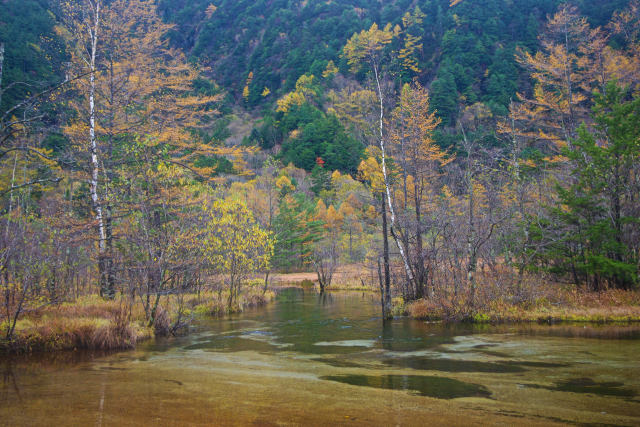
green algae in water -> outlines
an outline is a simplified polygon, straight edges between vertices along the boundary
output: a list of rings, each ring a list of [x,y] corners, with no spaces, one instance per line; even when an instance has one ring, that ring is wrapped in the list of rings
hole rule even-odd
[[[262,340],[257,340],[235,336],[220,336],[213,338],[190,345],[184,347],[184,350],[200,350],[218,352],[232,352],[245,351],[270,352],[275,352],[279,350],[278,345]]]
[[[352,385],[384,389],[412,391],[419,395],[441,399],[450,399],[466,397],[482,397],[489,398],[491,393],[485,386],[459,381],[454,379],[431,376],[399,375],[367,376],[369,375],[336,375],[320,377],[324,380],[334,381]]]
[[[617,382],[597,382],[590,378],[575,378],[555,383],[555,386],[546,386],[534,384],[526,384],[525,387],[543,389],[554,391],[568,392],[586,394],[592,394],[602,396],[608,396],[632,398],[636,396],[636,392],[628,388],[625,388],[623,383]]]
[[[389,366],[409,368],[418,370],[448,372],[467,372],[490,373],[521,373],[528,370],[524,368],[556,368],[568,366],[565,364],[541,362],[517,361],[509,361],[487,362],[439,358],[417,357],[401,357],[399,358],[385,360],[384,363]]]
[[[556,390],[561,391],[579,393],[589,393],[599,395],[603,395],[634,398],[636,394],[632,389],[625,388],[623,383],[617,382],[597,382],[590,378],[577,378],[557,383]]]
[[[383,363],[390,366],[409,368],[419,370],[447,372],[472,372],[495,373],[516,373],[525,372],[525,369],[519,366],[510,364],[494,362],[486,362],[446,359],[419,357],[404,357],[387,360]]]
[[[345,368],[365,368],[369,366],[368,364],[364,363],[359,363],[348,360],[335,358],[315,358],[311,359],[317,362],[326,364],[334,367]]]

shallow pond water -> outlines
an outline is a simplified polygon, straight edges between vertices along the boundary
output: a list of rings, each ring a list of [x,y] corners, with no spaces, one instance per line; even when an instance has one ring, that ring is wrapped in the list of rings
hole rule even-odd
[[[375,294],[340,292],[319,295],[311,291],[291,288],[281,293],[274,304],[227,319],[201,321],[193,335],[147,343],[134,351],[109,354],[74,352],[25,358],[0,359],[0,425],[448,425],[481,424],[534,425],[570,424],[589,425],[640,425],[640,326],[528,325],[495,326],[445,325],[401,318],[383,323],[379,316],[378,298]]]

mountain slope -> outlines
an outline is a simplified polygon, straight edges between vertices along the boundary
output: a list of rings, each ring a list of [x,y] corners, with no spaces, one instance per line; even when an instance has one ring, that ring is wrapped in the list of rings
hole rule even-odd
[[[446,123],[452,123],[460,106],[480,101],[490,106],[495,113],[504,114],[510,98],[514,96],[516,86],[522,86],[523,75],[515,63],[514,54],[517,45],[534,52],[537,48],[538,31],[548,15],[555,11],[560,0],[467,0],[451,8],[448,0],[398,0],[382,2],[375,0],[217,0],[215,13],[206,13],[213,0],[158,0],[165,17],[178,26],[171,36],[173,43],[190,52],[194,58],[212,67],[213,77],[239,100],[249,75],[253,73],[246,99],[250,107],[270,101],[293,88],[297,79],[304,73],[320,74],[330,59],[346,72],[346,62],[340,58],[340,52],[347,39],[355,32],[369,27],[373,23],[398,25],[405,13],[414,11],[416,6],[426,15],[417,34],[422,37],[423,49],[419,52],[420,72],[417,76],[421,83],[432,87],[434,105],[441,113]],[[605,23],[614,11],[628,4],[628,0],[581,0],[576,3],[595,25]],[[265,87],[272,94],[268,97],[262,97]]]

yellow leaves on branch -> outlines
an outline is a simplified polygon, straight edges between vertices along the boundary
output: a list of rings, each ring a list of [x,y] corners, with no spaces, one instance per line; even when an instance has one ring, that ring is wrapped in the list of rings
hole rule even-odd
[[[301,94],[295,91],[286,95],[282,98],[277,101],[277,106],[276,111],[286,113],[290,110],[292,106],[298,106],[303,105],[306,101],[305,97]]]
[[[188,63],[183,53],[168,47],[165,36],[172,26],[163,22],[159,16],[154,2],[139,0],[117,0],[103,5],[98,54],[98,69],[95,74],[96,89],[97,133],[98,140],[107,140],[115,136],[123,136],[132,140],[137,136],[144,135],[157,146],[165,146],[171,158],[203,176],[209,176],[216,171],[206,167],[197,168],[194,161],[203,156],[224,156],[233,162],[235,171],[244,175],[248,169],[245,159],[251,150],[244,148],[229,148],[204,144],[197,134],[207,134],[212,118],[217,115],[216,105],[222,98],[222,94],[210,96],[194,93],[193,82],[202,76],[203,69]],[[69,18],[66,26],[58,31],[66,34],[71,58],[71,77],[87,72],[82,50],[86,43],[86,22],[79,20],[84,2],[69,2],[65,12]],[[77,147],[86,151],[88,128],[88,76],[72,81],[71,86],[85,98],[79,98],[70,105],[80,114],[63,131]],[[254,75],[250,72],[246,83],[251,84]]]
[[[337,232],[343,224],[346,219],[354,216],[356,211],[345,201],[341,204],[339,209],[336,209],[332,203],[328,208],[320,198],[316,205],[315,219],[323,222],[325,229],[333,232]]]
[[[394,125],[391,134],[391,142],[400,149],[406,150],[404,155],[414,163],[414,174],[419,175],[413,178],[422,178],[425,173],[432,174],[434,169],[445,165],[453,160],[435,143],[432,137],[433,132],[442,121],[436,117],[436,112],[430,109],[428,90],[417,83],[413,85],[405,84],[401,93],[400,104],[393,112]]]
[[[426,16],[417,5],[413,13],[406,12],[402,19],[403,27],[407,29],[416,25],[422,25],[423,21]]]
[[[373,192],[377,193],[381,193],[385,191],[384,179],[380,162],[377,160],[380,156],[380,150],[376,147],[370,146],[365,151],[365,159],[362,160],[358,168],[358,173],[361,179],[369,183]]]
[[[422,50],[423,46],[421,42],[421,37],[410,35],[412,34],[407,34],[405,38],[405,42],[404,46],[397,54],[399,60],[403,68],[410,70],[416,73],[420,72],[420,68],[418,66],[418,62],[415,55],[418,50]]]
[[[333,205],[330,205],[327,209],[326,213],[325,224],[325,228],[332,230],[338,230],[344,219],[343,215],[337,211]]]
[[[251,71],[248,76],[245,86],[243,90],[243,95],[242,95],[246,102],[247,101],[248,101],[250,94],[250,86],[252,83],[254,75],[252,71]]]
[[[206,10],[205,11],[205,15],[207,19],[211,19],[211,18],[215,12],[216,12],[217,8],[214,4],[209,4]]]
[[[331,106],[328,110],[328,112],[335,115],[342,122],[358,130],[363,133],[367,133],[370,129],[367,118],[377,106],[377,97],[374,91],[367,89],[357,89],[345,88],[339,92],[331,91],[328,95]]]
[[[418,52],[423,50],[422,37],[410,33],[413,27],[421,25],[426,15],[421,10],[417,5],[412,13],[406,12],[402,19],[402,29],[398,25],[394,30],[394,37],[400,38],[404,37],[403,46],[400,50],[393,53],[397,57],[400,65],[404,70],[408,70],[416,73],[420,72],[417,58]]]
[[[375,22],[368,30],[363,30],[359,33],[354,33],[344,46],[342,56],[347,59],[352,71],[356,72],[365,61],[369,63],[374,67],[378,67],[384,48],[394,40],[398,40],[402,47],[399,51],[395,51],[391,54],[396,57],[401,68],[414,73],[420,72],[417,57],[418,52],[423,48],[421,35],[411,34],[412,28],[421,24],[426,16],[417,5],[412,13],[407,12],[402,19],[402,26],[396,25],[393,29],[390,23],[381,30]]]
[[[326,205],[322,199],[320,198],[318,201],[316,205],[315,212],[315,218],[316,220],[325,221],[325,220],[327,213],[327,209]]]
[[[310,100],[315,94],[313,84],[315,75],[303,75],[297,80],[295,90],[287,94],[277,101],[277,112],[288,112],[292,106],[299,106]]]
[[[215,200],[210,207],[204,207],[208,216],[206,235],[203,242],[206,256],[209,262],[222,274],[233,275],[237,278],[250,273],[267,269],[274,252],[274,239],[272,234],[262,229],[255,220],[252,213],[243,202],[231,199]]]
[[[275,184],[278,189],[282,191],[291,191],[295,189],[295,188],[290,179],[287,175],[282,175],[276,180]]]
[[[332,60],[330,60],[327,65],[327,66],[323,72],[322,76],[324,77],[322,78],[327,78],[338,73],[338,69],[335,64]]]
[[[357,71],[363,60],[377,61],[377,56],[384,47],[390,43],[393,37],[393,33],[391,29],[391,25],[387,24],[384,29],[380,30],[377,24],[373,23],[369,30],[363,30],[359,33],[355,33],[347,42],[343,49],[343,55],[347,60],[353,71]]]
[[[510,124],[500,124],[500,132],[508,135],[512,139],[516,136],[522,136],[529,140],[545,141],[550,149],[559,152],[575,135],[576,129],[582,121],[589,123],[593,96],[596,91],[604,93],[608,81],[616,80],[622,84],[636,88],[640,79],[640,52],[632,42],[624,49],[613,49],[609,41],[612,34],[618,31],[625,32],[637,3],[633,2],[628,11],[616,13],[607,29],[591,28],[585,18],[579,15],[577,8],[566,4],[561,5],[556,13],[548,21],[540,37],[542,49],[534,55],[521,49],[517,51],[516,60],[528,70],[535,83],[533,97],[529,98],[519,95],[520,102],[511,104]]]

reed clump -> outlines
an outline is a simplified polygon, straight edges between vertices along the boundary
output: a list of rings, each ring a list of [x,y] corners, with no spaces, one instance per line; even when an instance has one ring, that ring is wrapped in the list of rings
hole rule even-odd
[[[45,352],[80,349],[99,350],[118,350],[135,348],[137,344],[153,337],[184,333],[198,316],[221,316],[266,304],[275,298],[275,292],[254,286],[247,286],[233,307],[227,307],[228,292],[219,292],[208,291],[195,294],[172,295],[165,297],[157,309],[153,321],[149,321],[141,304],[127,296],[120,295],[113,300],[106,300],[96,295],[78,297],[76,300],[54,305],[49,305],[25,314],[17,321],[12,340],[0,340],[0,352],[24,353],[29,352]],[[5,329],[2,323],[0,330]]]

